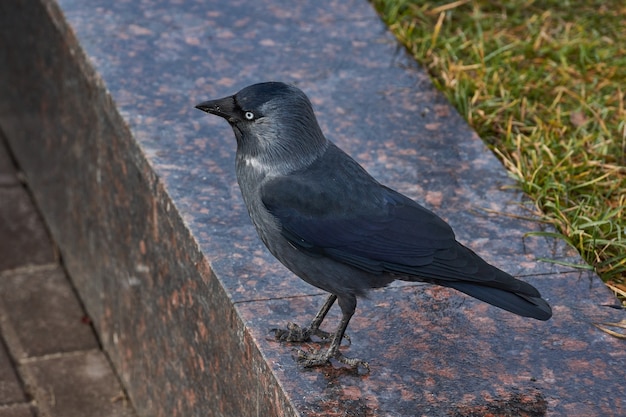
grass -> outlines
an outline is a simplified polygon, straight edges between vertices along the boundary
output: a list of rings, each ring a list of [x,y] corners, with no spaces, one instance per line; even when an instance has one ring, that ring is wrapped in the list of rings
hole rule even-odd
[[[504,2],[462,0],[451,2],[396,0],[372,0],[382,18],[414,57],[427,69],[436,85],[498,156],[523,189],[533,200],[540,219],[556,227],[553,234],[578,250],[591,267],[610,285],[626,289],[626,113],[624,101],[626,81],[626,4],[621,0],[595,1],[549,1],[515,0]]]

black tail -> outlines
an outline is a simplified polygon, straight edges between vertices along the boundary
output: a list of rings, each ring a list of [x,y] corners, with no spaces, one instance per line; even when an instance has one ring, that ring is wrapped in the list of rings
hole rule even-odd
[[[540,320],[547,320],[551,318],[552,314],[551,306],[536,292],[536,296],[532,295],[527,295],[502,289],[481,285],[475,282],[459,281],[453,282],[439,282],[439,284],[450,287],[495,306],[521,316],[534,318]]]

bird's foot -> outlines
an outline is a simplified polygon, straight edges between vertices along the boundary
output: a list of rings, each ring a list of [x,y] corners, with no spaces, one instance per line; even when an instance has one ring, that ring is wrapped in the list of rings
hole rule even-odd
[[[308,352],[300,349],[296,349],[297,361],[305,367],[311,367],[322,366],[330,363],[330,359],[333,358],[342,363],[358,371],[359,367],[364,369],[365,373],[369,373],[370,369],[368,362],[362,360],[357,358],[349,358],[343,355],[338,349],[334,352],[331,351],[334,349],[329,349],[322,353],[318,351]]]
[[[286,329],[274,328],[269,331],[274,334],[275,339],[284,342],[306,342],[311,341],[311,336],[315,336],[321,340],[315,342],[324,343],[328,343],[332,340],[333,334],[322,330],[318,328],[314,328],[308,327],[304,328],[292,322],[289,322]],[[344,334],[344,339],[351,343],[350,337]]]
[[[302,342],[311,341],[310,337],[312,332],[308,327],[304,328],[292,322],[288,322],[286,329],[274,328],[269,331],[274,334],[275,339],[284,342]]]

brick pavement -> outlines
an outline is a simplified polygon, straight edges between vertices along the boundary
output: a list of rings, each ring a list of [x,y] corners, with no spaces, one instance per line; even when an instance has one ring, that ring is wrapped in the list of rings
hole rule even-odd
[[[95,333],[59,259],[58,254],[25,184],[13,164],[4,140],[0,136],[0,417],[35,417],[40,416],[61,417],[129,417],[135,414],[117,377],[100,347]]]

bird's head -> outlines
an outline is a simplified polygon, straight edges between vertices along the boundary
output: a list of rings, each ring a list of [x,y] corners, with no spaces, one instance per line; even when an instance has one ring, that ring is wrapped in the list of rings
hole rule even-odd
[[[246,87],[234,95],[215,100],[206,101],[197,105],[198,109],[221,117],[227,120],[233,129],[237,140],[238,163],[245,163],[267,172],[288,173],[307,166],[326,150],[328,144],[317,122],[310,102],[306,95],[298,88],[281,82],[266,82]]]

